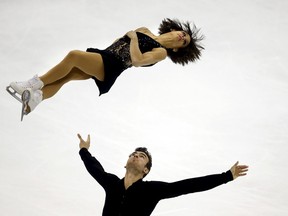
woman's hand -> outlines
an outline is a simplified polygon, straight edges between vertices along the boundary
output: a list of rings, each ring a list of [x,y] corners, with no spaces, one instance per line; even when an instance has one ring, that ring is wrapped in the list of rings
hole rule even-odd
[[[137,35],[135,31],[130,31],[125,34],[131,39],[136,39],[137,37]]]

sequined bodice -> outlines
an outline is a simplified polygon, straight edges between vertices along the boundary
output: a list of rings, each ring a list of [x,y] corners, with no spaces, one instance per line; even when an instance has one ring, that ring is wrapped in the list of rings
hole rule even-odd
[[[125,68],[125,69],[131,67],[132,65],[130,54],[130,38],[126,35],[119,39],[107,48],[106,47],[106,51],[112,52],[122,63]],[[150,37],[142,33],[138,32],[137,33],[138,40],[140,51],[143,53],[150,51],[154,48],[161,47],[161,45],[156,41]]]

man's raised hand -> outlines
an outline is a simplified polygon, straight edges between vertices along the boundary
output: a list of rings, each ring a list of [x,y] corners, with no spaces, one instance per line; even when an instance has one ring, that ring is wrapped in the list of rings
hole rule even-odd
[[[80,134],[77,134],[77,135],[80,140],[79,146],[81,150],[83,148],[89,149],[90,145],[90,133],[88,136],[86,141],[83,140]]]

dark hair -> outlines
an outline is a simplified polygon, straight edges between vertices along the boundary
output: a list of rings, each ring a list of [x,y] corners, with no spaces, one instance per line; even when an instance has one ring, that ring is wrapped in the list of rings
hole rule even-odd
[[[182,48],[181,48],[176,52],[173,51],[173,49],[167,49],[167,53],[169,58],[175,63],[181,64],[183,65],[188,64],[191,60],[191,62],[195,62],[196,60],[200,59],[201,53],[201,51],[205,48],[199,44],[200,41],[204,39],[204,35],[199,35],[199,31],[201,30],[196,28],[195,24],[193,24],[193,27],[191,31],[190,23],[188,22],[181,23],[178,19],[173,19],[165,18],[160,25],[158,29],[160,35],[165,33],[170,32],[173,30],[180,31],[184,31],[190,35],[191,41],[186,47]]]
[[[142,152],[146,154],[149,160],[146,165],[146,166],[149,170],[150,172],[152,165],[152,157],[150,153],[146,147],[139,147],[134,150],[137,151]],[[144,175],[144,176],[145,177],[147,174]]]

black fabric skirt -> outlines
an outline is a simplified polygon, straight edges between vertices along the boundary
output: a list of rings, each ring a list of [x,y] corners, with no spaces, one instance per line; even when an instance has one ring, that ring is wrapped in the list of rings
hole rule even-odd
[[[120,60],[112,53],[105,50],[101,50],[94,48],[88,48],[85,52],[90,52],[99,53],[102,57],[103,62],[104,66],[104,80],[102,81],[98,80],[96,77],[92,77],[94,80],[99,90],[99,96],[103,94],[108,92],[113,85],[119,75],[126,69],[121,60]]]

